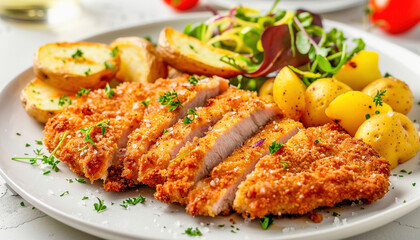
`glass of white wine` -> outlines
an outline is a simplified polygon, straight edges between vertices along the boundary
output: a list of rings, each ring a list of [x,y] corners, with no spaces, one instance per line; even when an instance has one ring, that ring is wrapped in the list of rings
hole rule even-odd
[[[75,18],[80,12],[78,0],[0,0],[0,16],[10,19],[17,20],[42,22],[53,23],[53,24],[63,22]]]

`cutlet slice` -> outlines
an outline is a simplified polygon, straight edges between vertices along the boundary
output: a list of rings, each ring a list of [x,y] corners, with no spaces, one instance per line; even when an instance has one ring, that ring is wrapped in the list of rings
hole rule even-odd
[[[82,123],[66,142],[60,153],[60,160],[69,164],[71,169],[78,174],[86,177],[93,181],[100,178],[105,179],[107,176],[107,171],[110,166],[117,164],[121,150],[126,147],[128,136],[133,130],[139,127],[142,120],[144,111],[147,104],[143,104],[144,100],[151,99],[157,100],[156,91],[159,89],[169,89],[187,83],[185,78],[170,80],[160,79],[154,84],[148,84],[142,85],[135,83],[127,83],[120,86],[115,89],[115,95],[109,98],[103,90],[97,90],[103,97],[95,99],[95,92],[92,98],[89,94],[85,100],[86,104],[81,107],[82,109],[90,104],[95,111],[90,115],[80,116],[84,117]],[[108,102],[110,105],[103,105],[103,102]],[[85,131],[91,129],[90,133]],[[102,108],[97,107],[102,105]]]
[[[249,139],[239,148],[234,151],[230,156],[226,158],[211,171],[208,177],[199,181],[193,190],[189,193],[188,198],[187,212],[192,215],[207,215],[213,217],[221,213],[229,213],[231,207],[236,193],[237,187],[254,168],[259,159],[270,153],[268,148],[273,142],[284,143],[299,131],[299,128],[303,128],[301,123],[290,119],[279,116],[273,119],[257,132],[253,137]]]
[[[122,177],[137,182],[139,170],[139,163],[140,159],[158,139],[162,134],[164,130],[173,126],[178,120],[184,118],[187,114],[189,108],[194,109],[204,105],[209,98],[219,95],[228,89],[228,80],[221,78],[215,77],[213,78],[207,78],[200,81],[194,85],[189,83],[173,89],[172,91],[161,92],[160,101],[151,101],[147,109],[141,126],[132,133],[129,137],[126,154],[122,159],[124,169],[122,173]],[[177,97],[167,101],[173,103],[168,105],[162,105],[163,96],[170,94]]]
[[[372,202],[383,197],[388,190],[390,171],[390,165],[385,159],[381,158],[375,150],[361,140],[352,138],[335,124],[328,124],[321,127],[315,127],[302,130],[292,138],[275,154],[266,156],[258,162],[253,172],[247,176],[246,180],[239,185],[233,207],[235,211],[251,218],[261,218],[268,214],[280,215],[285,214],[304,214],[318,207],[331,207],[344,200],[354,200],[365,199]]]
[[[237,109],[225,114],[223,118],[210,129],[206,136],[194,139],[193,142],[189,142],[180,151],[177,157],[170,162],[167,172],[166,182],[162,185],[158,185],[155,195],[156,199],[166,202],[177,202],[185,204],[187,195],[196,182],[209,173],[211,169],[241,145],[272,117],[278,114],[280,110],[275,106],[267,103],[261,99],[249,99],[249,101],[242,103]]]
[[[62,146],[65,146],[68,140],[73,138],[81,127],[90,125],[96,121],[100,121],[104,119],[109,119],[116,116],[115,112],[119,110],[122,105],[126,105],[144,94],[143,89],[144,85],[140,83],[123,83],[114,90],[115,94],[112,98],[108,98],[104,89],[99,89],[82,96],[75,101],[62,112],[49,119],[44,128],[44,142],[48,150],[51,151],[56,148],[60,141],[60,137],[67,131],[67,138],[63,140]],[[57,156],[60,155],[61,148],[57,150]]]
[[[164,184],[165,173],[171,159],[175,158],[181,148],[185,146],[186,143],[191,141],[195,137],[201,138],[209,128],[222,118],[224,114],[238,107],[240,103],[244,102],[248,99],[257,97],[255,93],[231,87],[224,93],[214,98],[211,98],[204,107],[196,109],[196,116],[190,116],[190,119],[195,119],[191,122],[186,124],[182,118],[173,127],[168,129],[168,132],[162,135],[146,154],[141,157],[139,171],[139,176],[138,181],[149,186],[154,187],[158,184]]]

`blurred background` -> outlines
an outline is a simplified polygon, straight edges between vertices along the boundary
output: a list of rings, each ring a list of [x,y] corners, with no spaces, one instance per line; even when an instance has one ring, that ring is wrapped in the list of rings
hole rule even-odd
[[[162,19],[174,18],[187,13],[204,13],[210,10],[226,10],[232,6],[240,4],[265,10],[269,9],[274,1],[270,0],[140,0],[0,0],[0,67],[1,71],[0,80],[0,90],[20,72],[32,66],[33,53],[41,46],[49,42],[68,41],[76,41],[93,35],[112,30],[136,25]],[[338,21],[371,32],[414,52],[420,55],[420,0],[372,0],[368,8],[365,0],[281,0],[279,8],[292,9],[303,8],[321,14],[323,18]],[[8,189],[3,179],[0,178],[0,239],[96,239],[96,238],[66,226],[36,210],[20,207],[21,198]],[[420,209],[383,227],[353,238],[354,239],[397,239],[397,237],[404,239],[417,239],[420,234]]]

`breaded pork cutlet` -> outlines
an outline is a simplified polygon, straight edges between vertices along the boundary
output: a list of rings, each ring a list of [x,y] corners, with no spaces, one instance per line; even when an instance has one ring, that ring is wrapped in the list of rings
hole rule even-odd
[[[77,125],[69,126],[72,131],[66,130],[70,133],[60,149],[60,160],[69,164],[71,169],[78,174],[86,177],[93,181],[100,178],[106,179],[108,167],[114,164],[118,157],[119,149],[125,148],[127,141],[127,136],[135,129],[140,126],[145,107],[142,103],[148,99],[157,99],[156,90],[161,88],[170,89],[186,82],[185,78],[181,79],[170,80],[160,79],[154,84],[125,83],[117,87],[114,91],[114,96],[108,96],[104,90],[97,90],[83,97],[73,106],[69,107],[69,111],[64,111],[61,115],[67,118],[72,115],[71,119],[77,118],[81,119]]]
[[[158,185],[155,195],[156,199],[166,202],[178,202],[182,204],[186,204],[186,197],[196,182],[209,173],[211,169],[241,145],[272,117],[280,113],[280,110],[274,105],[268,103],[261,99],[251,99],[240,104],[237,109],[232,109],[232,111],[225,114],[224,117],[211,128],[203,138],[196,138],[181,149],[177,157],[171,161],[168,168],[166,182],[162,185]]]
[[[381,158],[375,150],[361,140],[352,138],[337,125],[333,124],[328,124],[321,127],[315,127],[302,130],[292,138],[275,154],[266,156],[258,162],[254,171],[247,176],[246,180],[239,185],[233,205],[234,210],[250,218],[261,218],[268,214],[280,215],[285,214],[305,214],[319,207],[331,207],[344,200],[354,200],[365,199],[372,202],[383,197],[388,190],[390,171],[390,165],[385,159]]]
[[[139,169],[139,163],[140,159],[158,139],[162,134],[164,130],[170,128],[180,119],[184,118],[190,109],[194,109],[204,105],[209,98],[219,95],[228,89],[228,80],[221,78],[215,77],[200,80],[198,83],[186,83],[169,91],[161,91],[159,101],[151,101],[145,112],[144,118],[141,126],[132,133],[129,137],[129,141],[127,145],[126,155],[122,159],[124,169],[121,177],[137,182]]]
[[[240,103],[244,102],[248,99],[257,97],[255,93],[231,87],[224,93],[214,98],[209,99],[207,103],[204,107],[197,108],[194,116],[189,116],[189,119],[193,119],[191,122],[181,119],[173,127],[169,128],[167,133],[163,134],[147,153],[141,157],[139,171],[139,177],[138,181],[149,186],[154,187],[158,184],[163,184],[164,182],[166,170],[171,159],[175,158],[181,148],[185,146],[186,143],[191,141],[195,137],[202,137],[209,128],[222,118],[224,114],[236,108]]]
[[[221,213],[225,214],[229,213],[236,193],[237,187],[254,168],[259,159],[270,153],[269,147],[273,142],[284,143],[299,131],[303,127],[301,123],[290,119],[279,116],[271,120],[252,137],[214,168],[210,171],[209,176],[199,181],[188,196],[188,204],[186,209],[189,214],[194,215],[207,215],[213,217]]]

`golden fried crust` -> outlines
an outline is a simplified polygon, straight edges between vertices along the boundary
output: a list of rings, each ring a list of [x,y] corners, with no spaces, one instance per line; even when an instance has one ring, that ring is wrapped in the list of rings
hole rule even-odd
[[[379,156],[375,150],[361,140],[352,138],[335,124],[328,124],[324,126],[302,130],[275,154],[264,157],[257,164],[255,169],[238,188],[233,206],[235,211],[251,218],[260,218],[268,214],[304,214],[318,207],[325,206],[331,207],[335,204],[347,199],[352,200],[365,199],[371,202],[383,197],[387,191],[389,184],[390,167],[388,162]],[[287,168],[282,167],[284,162]]]
[[[194,136],[198,137],[202,137],[209,127],[222,118],[225,113],[231,111],[232,108],[236,108],[241,103],[252,97],[256,99],[256,94],[249,91],[240,90],[231,86],[225,93],[214,98],[209,99],[205,107],[199,108],[196,111],[197,116],[190,124],[184,124],[182,119],[159,138],[155,145],[153,145],[147,154],[143,155],[140,161],[139,173],[139,177],[138,181],[149,186],[154,187],[158,184],[163,184],[165,179],[165,173],[171,159],[174,159],[180,148],[184,146],[186,142],[191,141]]]
[[[188,204],[186,209],[189,214],[194,215],[204,215],[215,216],[222,212],[229,212],[232,203],[235,195],[236,189],[240,182],[244,180],[247,174],[251,172],[259,159],[269,153],[269,147],[273,142],[280,140],[281,144],[286,141],[298,131],[298,128],[303,128],[302,124],[293,120],[278,116],[268,123],[256,133],[253,137],[249,139],[239,148],[234,151],[230,156],[226,158],[211,171],[208,177],[198,182],[195,187],[188,196]],[[291,135],[281,141],[285,135]]]
[[[182,204],[186,204],[186,198],[191,188],[195,184],[196,179],[204,168],[204,158],[211,150],[220,136],[227,133],[233,127],[251,115],[255,111],[262,109],[267,108],[267,104],[263,101],[258,99],[250,99],[250,100],[241,104],[237,110],[226,113],[222,119],[211,128],[205,137],[201,138],[196,138],[191,142],[187,143],[180,151],[177,157],[170,162],[167,172],[166,182],[162,185],[157,185],[157,191],[154,195],[156,199],[166,202],[178,202]]]
[[[138,179],[139,165],[140,158],[148,151],[151,145],[153,145],[162,134],[164,129],[166,129],[172,126],[177,122],[179,117],[184,117],[182,112],[186,113],[186,109],[179,107],[172,111],[169,111],[169,106],[164,106],[160,103],[156,101],[151,102],[146,110],[144,118],[140,128],[136,129],[129,137],[129,141],[127,145],[127,150],[126,155],[122,160],[124,166],[123,177],[135,181]],[[226,79],[216,78],[218,77],[205,80],[201,80],[198,84],[194,85],[188,82],[176,87],[170,88],[177,92],[179,101],[185,106],[190,102],[194,101],[195,98],[204,91],[208,89],[217,89],[217,94],[219,94],[227,89],[228,85]],[[163,95],[167,90],[161,90],[158,95]]]

